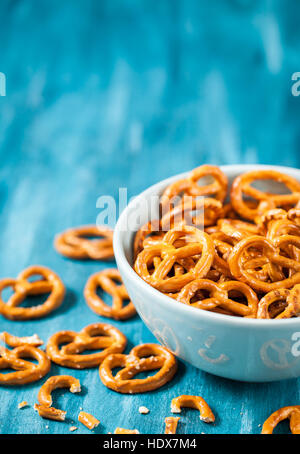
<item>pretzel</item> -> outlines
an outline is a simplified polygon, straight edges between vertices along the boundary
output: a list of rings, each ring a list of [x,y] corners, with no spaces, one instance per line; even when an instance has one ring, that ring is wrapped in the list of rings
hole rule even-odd
[[[172,379],[177,369],[177,363],[174,355],[165,348],[156,344],[142,344],[133,348],[128,355],[120,354],[114,354],[107,356],[100,366],[99,372],[102,383],[109,388],[117,392],[127,394],[148,392],[159,388]],[[149,371],[159,369],[157,373],[142,379],[133,379],[134,376],[141,372]],[[112,370],[118,366],[122,369],[113,377]]]
[[[116,269],[108,269],[101,271],[94,274],[89,278],[84,289],[84,294],[87,304],[93,311],[99,315],[117,320],[124,320],[133,317],[136,313],[135,307],[131,301],[126,305],[123,305],[124,300],[128,300],[129,298],[127,291],[124,285],[117,285],[115,281],[122,283],[122,280],[119,271]],[[104,303],[104,302],[96,293],[98,287],[101,287],[104,291],[112,296],[113,302],[111,307]]]
[[[168,186],[163,193],[161,199],[161,208],[165,215],[166,211],[166,204],[169,208],[170,201],[182,193],[191,196],[215,196],[216,199],[223,202],[226,196],[228,181],[226,176],[217,166],[207,165],[202,165],[192,171],[188,177],[175,182]],[[209,184],[201,186],[197,181],[204,177],[212,177],[215,181]]]
[[[222,232],[228,237],[236,241],[239,241],[244,238],[252,235],[259,234],[259,229],[256,225],[246,222],[240,220],[223,218],[218,220],[217,224],[221,232]]]
[[[27,344],[16,347],[12,351],[0,345],[0,369],[13,369],[15,372],[0,374],[0,385],[22,385],[37,381],[49,372],[51,365],[50,361],[44,352],[37,348]],[[25,358],[30,358],[37,361],[37,364],[29,361]]]
[[[109,259],[114,257],[113,247],[112,242],[113,238],[113,234],[112,230],[103,226],[91,225],[87,225],[69,229],[62,233],[57,235],[54,242],[54,246],[59,253],[69,258],[80,260],[88,259],[99,260]],[[90,237],[99,237],[102,239],[87,239]]]
[[[257,318],[262,319],[268,319],[273,318],[280,319],[289,318],[300,315],[300,284],[294,286],[291,290],[287,289],[280,289],[274,290],[265,295],[260,301],[258,307]],[[270,315],[270,306],[276,302],[282,302],[287,304],[280,305],[275,308],[275,314]]]
[[[126,337],[115,327],[109,324],[95,323],[83,328],[79,333],[72,331],[61,331],[53,335],[49,340],[47,346],[47,353],[53,362],[62,366],[77,369],[96,367],[103,361],[105,357],[112,353],[120,353],[124,351],[127,341]],[[102,350],[100,352],[82,355],[85,350]],[[65,344],[61,348],[61,344]]]
[[[142,250],[144,247],[144,242],[146,238],[150,235],[153,235],[157,240],[157,235],[158,233],[161,229],[160,221],[158,220],[153,220],[155,221],[150,221],[142,226],[137,232],[134,239],[134,260],[136,260],[137,256]]]
[[[284,235],[276,239],[272,242],[264,237],[254,235],[243,240],[236,244],[230,254],[228,261],[231,273],[237,279],[247,283],[253,288],[259,291],[266,293],[273,290],[283,288],[290,288],[296,284],[300,283],[300,263],[290,258],[280,255],[280,249],[287,245],[292,245],[300,248],[300,237],[289,235]],[[275,282],[264,282],[251,273],[249,262],[249,256],[245,258],[251,248],[257,249],[263,252],[262,260],[261,264],[267,264],[276,265],[285,268],[292,269],[294,273],[290,277],[281,279]],[[248,261],[248,267],[246,266]]]
[[[211,423],[215,421],[215,417],[210,407],[203,398],[199,396],[187,395],[182,395],[178,397],[173,399],[172,400],[171,405],[171,409],[172,413],[181,413],[181,408],[184,407],[193,408],[199,410],[200,414],[200,420],[207,423]]]
[[[169,211],[161,218],[160,225],[162,230],[168,230],[174,228],[179,223],[183,222],[188,225],[199,227],[215,225],[216,221],[223,215],[223,207],[221,201],[211,198],[196,199],[195,197],[185,196],[182,201]],[[200,212],[198,215],[194,212]]]
[[[35,265],[23,270],[16,279],[8,278],[0,280],[0,313],[6,318],[13,320],[24,320],[35,319],[44,317],[60,306],[64,298],[65,292],[65,287],[58,275],[46,267]],[[47,294],[50,294],[44,303],[33,307],[17,307],[24,301],[27,296]],[[3,290],[8,287],[12,288],[14,292],[7,302],[4,302],[1,295]],[[36,275],[41,275],[42,279],[29,282],[29,278]]]
[[[10,334],[6,332],[2,332],[1,334],[0,332],[0,340],[2,340],[8,345],[12,347],[18,347],[25,344],[30,345],[34,347],[38,347],[42,345],[43,345],[43,341],[39,338],[37,334],[31,335],[33,336],[19,337]]]
[[[129,430],[131,429],[126,429],[118,427],[117,427],[114,432],[114,434],[139,434],[139,432],[137,429]]]
[[[42,386],[38,394],[38,398],[39,404],[35,404],[34,408],[39,414],[43,418],[50,419],[58,421],[64,421],[66,416],[66,411],[65,411],[52,407],[52,397],[51,395],[53,391],[59,388],[69,388],[71,393],[77,393],[81,391],[80,383],[78,379],[68,375],[63,375],[59,376],[51,376]]]
[[[242,282],[232,281],[226,281],[222,283],[217,283],[207,279],[195,279],[184,287],[178,295],[177,300],[185,304],[189,304],[200,309],[212,310],[219,306],[223,309],[227,310],[232,313],[237,315],[251,317],[255,317],[257,312],[258,300],[257,296],[251,288]],[[244,295],[247,300],[247,305],[231,300],[228,294],[231,291],[236,291]],[[190,302],[202,290],[208,291],[212,296],[208,298],[197,299],[197,301]]]
[[[165,420],[165,434],[176,434],[177,426],[180,419],[180,417],[166,417]]]
[[[200,278],[206,275],[210,269],[215,256],[214,242],[209,235],[191,226],[182,225],[167,232],[162,241],[158,245],[145,248],[138,256],[134,266],[135,270],[139,276],[156,289],[166,292],[175,292],[181,289],[185,285],[196,278]],[[168,277],[168,274],[175,263],[182,259],[195,257],[193,256],[199,256],[193,268],[189,271],[178,276]],[[196,241],[188,244],[182,247],[175,248],[174,242],[186,235],[193,235]],[[155,257],[159,257],[163,260],[151,275],[148,266],[150,265]]]
[[[287,220],[287,214],[286,210],[278,208],[272,208],[274,209],[262,210],[262,214],[260,214],[255,218],[255,222],[262,233],[266,233],[268,230],[270,224],[274,221],[283,220]]]
[[[299,404],[294,406],[289,406],[281,408],[270,415],[268,419],[264,422],[261,433],[264,434],[272,434],[275,427],[282,421],[286,419],[290,419],[290,429],[293,434],[300,434],[300,408]]]
[[[287,214],[288,219],[295,223],[295,224],[299,226],[300,224],[300,202],[298,202],[295,208],[290,209]]]
[[[283,207],[289,205],[295,205],[299,201],[300,193],[300,183],[292,177],[274,170],[260,170],[256,171],[251,171],[237,177],[232,184],[231,193],[231,202],[236,212],[243,218],[254,220],[259,213],[257,208],[251,208],[243,201],[243,194],[259,202],[264,201],[271,203],[276,207]],[[284,184],[291,193],[283,195],[273,194],[261,191],[251,186],[251,183],[258,180],[272,180]]]
[[[92,415],[86,412],[82,411],[81,411],[78,416],[78,421],[85,425],[88,429],[92,430],[100,424],[100,421],[97,419]]]

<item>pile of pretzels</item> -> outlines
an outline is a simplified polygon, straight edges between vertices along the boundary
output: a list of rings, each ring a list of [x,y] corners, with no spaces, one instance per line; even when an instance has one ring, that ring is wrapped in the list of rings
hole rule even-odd
[[[160,198],[160,217],[142,226],[136,234],[134,244],[134,269],[143,280],[156,289],[179,302],[200,309],[240,317],[263,319],[279,319],[297,317],[300,313],[300,182],[288,175],[274,170],[260,170],[247,172],[235,178],[230,189],[226,176],[218,166],[204,165],[193,170],[188,177],[177,181],[166,188]],[[262,181],[267,181],[284,186],[283,194],[266,192],[255,187]]]

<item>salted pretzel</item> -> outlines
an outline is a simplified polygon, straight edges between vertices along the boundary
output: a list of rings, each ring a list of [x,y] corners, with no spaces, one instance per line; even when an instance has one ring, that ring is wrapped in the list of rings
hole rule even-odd
[[[172,398],[171,407],[171,413],[181,413],[181,409],[184,407],[191,408],[199,410],[200,414],[200,420],[207,423],[211,423],[215,421],[215,417],[211,409],[207,403],[203,398],[199,396],[187,395],[182,395],[178,397],[173,399]]]
[[[53,362],[62,366],[76,369],[80,369],[96,367],[103,361],[105,357],[112,353],[122,353],[126,347],[127,339],[117,328],[109,324],[95,323],[83,328],[79,333],[72,331],[61,331],[51,336],[47,345],[47,354]],[[86,350],[102,350],[95,353],[81,354]]]
[[[69,258],[82,260],[84,259],[101,260],[113,258],[114,256],[112,241],[113,239],[113,231],[107,227],[94,225],[87,225],[69,229],[64,232],[57,235],[54,242],[56,250],[61,254]],[[91,239],[91,237],[100,237],[100,239]]]
[[[237,315],[251,317],[256,317],[258,302],[257,294],[247,285],[241,282],[235,281],[227,281],[219,283],[206,279],[195,279],[184,287],[177,296],[177,300],[185,304],[187,304],[200,309],[211,310],[219,307]],[[243,295],[246,299],[248,305],[235,301],[229,297],[229,292],[233,291],[235,291]],[[196,298],[202,290],[209,292],[210,296],[209,298]]]
[[[31,336],[20,337],[12,335],[6,332],[2,332],[1,334],[0,332],[0,340],[2,340],[8,345],[15,348],[26,344],[26,345],[30,345],[34,347],[38,347],[42,345],[43,345],[43,341],[39,338],[37,334],[35,334]]]
[[[251,220],[254,220],[259,213],[257,208],[250,208],[243,199],[243,195],[250,197],[258,202],[267,201],[273,204],[275,208],[291,205],[295,205],[298,203],[300,196],[300,184],[297,180],[290,176],[274,170],[257,170],[245,173],[237,177],[232,184],[231,193],[231,203],[236,212],[243,218]],[[252,183],[259,180],[272,180],[284,184],[290,192],[290,193],[282,195],[269,193],[261,191],[251,186]]]
[[[0,313],[6,318],[13,320],[24,320],[35,319],[44,317],[59,307],[64,299],[65,293],[65,287],[58,275],[50,269],[43,266],[35,265],[25,269],[20,273],[16,279],[6,278],[0,280]],[[49,294],[49,295],[44,303],[36,306],[28,307],[19,307],[27,296]],[[12,288],[14,292],[10,297],[7,302],[3,302],[2,293],[5,288]],[[41,279],[30,281],[29,279],[35,276],[41,276]]]
[[[281,319],[294,317],[300,315],[300,284],[296,284],[292,289],[285,289],[285,288],[274,290],[265,295],[260,301],[258,307],[257,318],[264,319],[268,319],[272,318]],[[273,309],[273,315],[270,311],[274,305],[274,303],[277,303]]]
[[[288,219],[295,223],[295,224],[299,226],[300,224],[300,200],[295,207],[290,209],[287,214]]]
[[[23,344],[11,350],[10,350],[0,345],[0,369],[12,369],[15,371],[2,374],[0,372],[0,385],[22,385],[37,381],[48,373],[51,366],[51,362],[45,353],[41,350],[29,344]],[[7,336],[5,341],[9,343],[11,339],[13,344],[16,339],[12,339]],[[27,360],[30,358],[38,363],[35,363]]]
[[[160,220],[152,220],[143,225],[137,232],[134,239],[134,260],[136,260],[136,258],[139,253],[144,247],[144,242],[146,238],[150,235],[152,235],[156,240],[158,232],[161,230]]]
[[[128,394],[148,392],[159,388],[172,379],[177,369],[177,363],[173,354],[165,348],[157,344],[142,344],[133,348],[128,355],[120,354],[113,354],[106,357],[100,366],[99,372],[102,383],[109,388],[117,392]],[[154,375],[144,378],[136,379],[133,377],[141,372],[153,370],[159,370]],[[114,377],[112,372],[115,367],[122,368]]]
[[[177,181],[168,186],[164,191],[161,198],[161,208],[164,215],[170,208],[170,201],[174,200],[174,198],[179,197],[182,193],[191,196],[213,196],[218,200],[223,202],[226,196],[228,181],[226,175],[221,171],[219,167],[211,165],[202,165],[192,171],[188,177]],[[206,178],[213,178],[214,182],[203,185],[198,184],[199,180],[205,177]]]
[[[180,419],[180,417],[166,417],[165,420],[165,434],[176,434],[177,428],[178,423]]]
[[[284,235],[271,241],[264,237],[255,235],[244,239],[237,243],[231,252],[228,261],[231,273],[237,279],[245,282],[258,291],[266,293],[273,290],[283,288],[290,288],[296,284],[300,283],[300,263],[293,259],[280,254],[280,249],[288,245],[300,247],[300,237],[289,235]],[[252,268],[269,264],[293,270],[293,274],[287,278],[283,278],[273,282],[265,282],[261,279],[257,278],[251,271]],[[253,249],[257,249],[262,253],[259,261],[254,263],[249,260],[249,250]]]
[[[78,379],[68,375],[62,375],[58,376],[51,376],[42,386],[38,394],[38,398],[39,404],[35,404],[34,408],[39,414],[43,418],[50,419],[58,421],[64,421],[66,416],[66,411],[65,411],[52,407],[52,397],[51,395],[53,391],[59,388],[69,388],[71,393],[77,393],[81,391],[80,383]]]
[[[268,419],[264,422],[261,433],[264,434],[272,434],[276,426],[282,421],[289,418],[290,424],[290,429],[293,434],[300,434],[300,405],[296,405],[294,406],[289,406],[281,408],[270,415]]]
[[[128,304],[124,305],[124,300],[129,300],[129,296],[125,287],[122,283],[122,280],[119,271],[116,269],[107,269],[102,271],[101,271],[94,274],[89,278],[84,289],[84,296],[88,305],[93,311],[99,315],[117,320],[124,320],[133,317],[136,313],[135,307],[131,301]],[[107,305],[97,294],[97,289],[99,287],[107,293],[111,295],[113,299],[112,306]],[[121,285],[117,285],[116,281],[122,284]]]
[[[160,223],[161,229],[164,231],[171,229],[179,223],[183,222],[189,225],[199,227],[214,225],[218,219],[223,215],[223,206],[221,201],[211,198],[204,198],[198,199],[191,196],[185,196],[179,204],[162,216]]]
[[[223,219],[218,220],[217,224],[221,232],[228,237],[236,242],[242,240],[243,238],[257,234],[259,234],[259,228],[255,225],[244,221],[233,219],[227,219],[223,218]]]
[[[167,232],[162,240],[159,244],[145,248],[138,256],[134,266],[136,272],[148,283],[157,289],[166,292],[175,292],[181,289],[185,285],[196,278],[200,278],[206,275],[210,269],[214,259],[215,255],[214,243],[208,234],[191,226],[181,225]],[[177,276],[167,277],[174,264],[180,260],[194,257],[198,256],[194,267],[187,272]],[[175,241],[189,234],[194,238],[194,242],[191,242],[182,247],[176,248],[174,245]],[[148,267],[152,264],[155,257],[163,259],[151,275]]]

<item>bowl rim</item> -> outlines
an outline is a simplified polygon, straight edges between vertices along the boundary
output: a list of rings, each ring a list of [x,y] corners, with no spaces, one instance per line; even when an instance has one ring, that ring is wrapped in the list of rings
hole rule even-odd
[[[276,328],[300,327],[300,321],[298,317],[290,319],[275,320],[263,319],[254,319],[242,317],[236,317],[203,310],[179,303],[148,284],[135,272],[126,257],[122,237],[123,231],[121,227],[127,217],[129,211],[136,203],[139,198],[147,197],[149,193],[158,193],[169,184],[188,175],[191,171],[187,171],[170,177],[150,186],[138,195],[128,204],[119,217],[114,230],[113,241],[114,252],[118,267],[122,268],[128,275],[134,284],[147,294],[147,298],[156,298],[167,309],[171,307],[174,311],[189,316],[193,315],[197,319],[206,319],[211,322],[224,325],[233,325],[255,329],[271,329],[276,326]],[[300,169],[290,167],[259,164],[236,164],[232,165],[225,165],[219,166],[226,175],[229,173],[235,173],[239,174],[248,171],[261,169],[272,170],[276,170],[283,173],[286,173],[296,178],[300,179]]]

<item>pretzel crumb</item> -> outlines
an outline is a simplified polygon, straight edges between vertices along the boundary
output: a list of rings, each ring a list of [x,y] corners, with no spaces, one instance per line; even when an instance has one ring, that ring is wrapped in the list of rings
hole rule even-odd
[[[178,422],[180,419],[180,417],[166,417],[165,420],[165,434],[176,434],[176,433]]]
[[[27,401],[23,401],[18,404],[18,409],[21,409],[30,405],[28,403]]]
[[[181,413],[181,408],[176,404],[172,402],[171,405],[171,412],[174,413]]]
[[[90,414],[83,411],[81,411],[78,416],[78,421],[85,425],[87,428],[91,430],[98,426],[100,423],[100,421]]]
[[[71,432],[75,431],[79,428],[75,426],[71,426],[69,429],[70,433]]]
[[[129,430],[131,429],[126,429],[118,427],[117,427],[114,432],[114,434],[140,434],[140,433],[137,429]]]
[[[150,410],[148,408],[144,406],[140,406],[139,409],[139,413],[142,414],[148,414]]]

